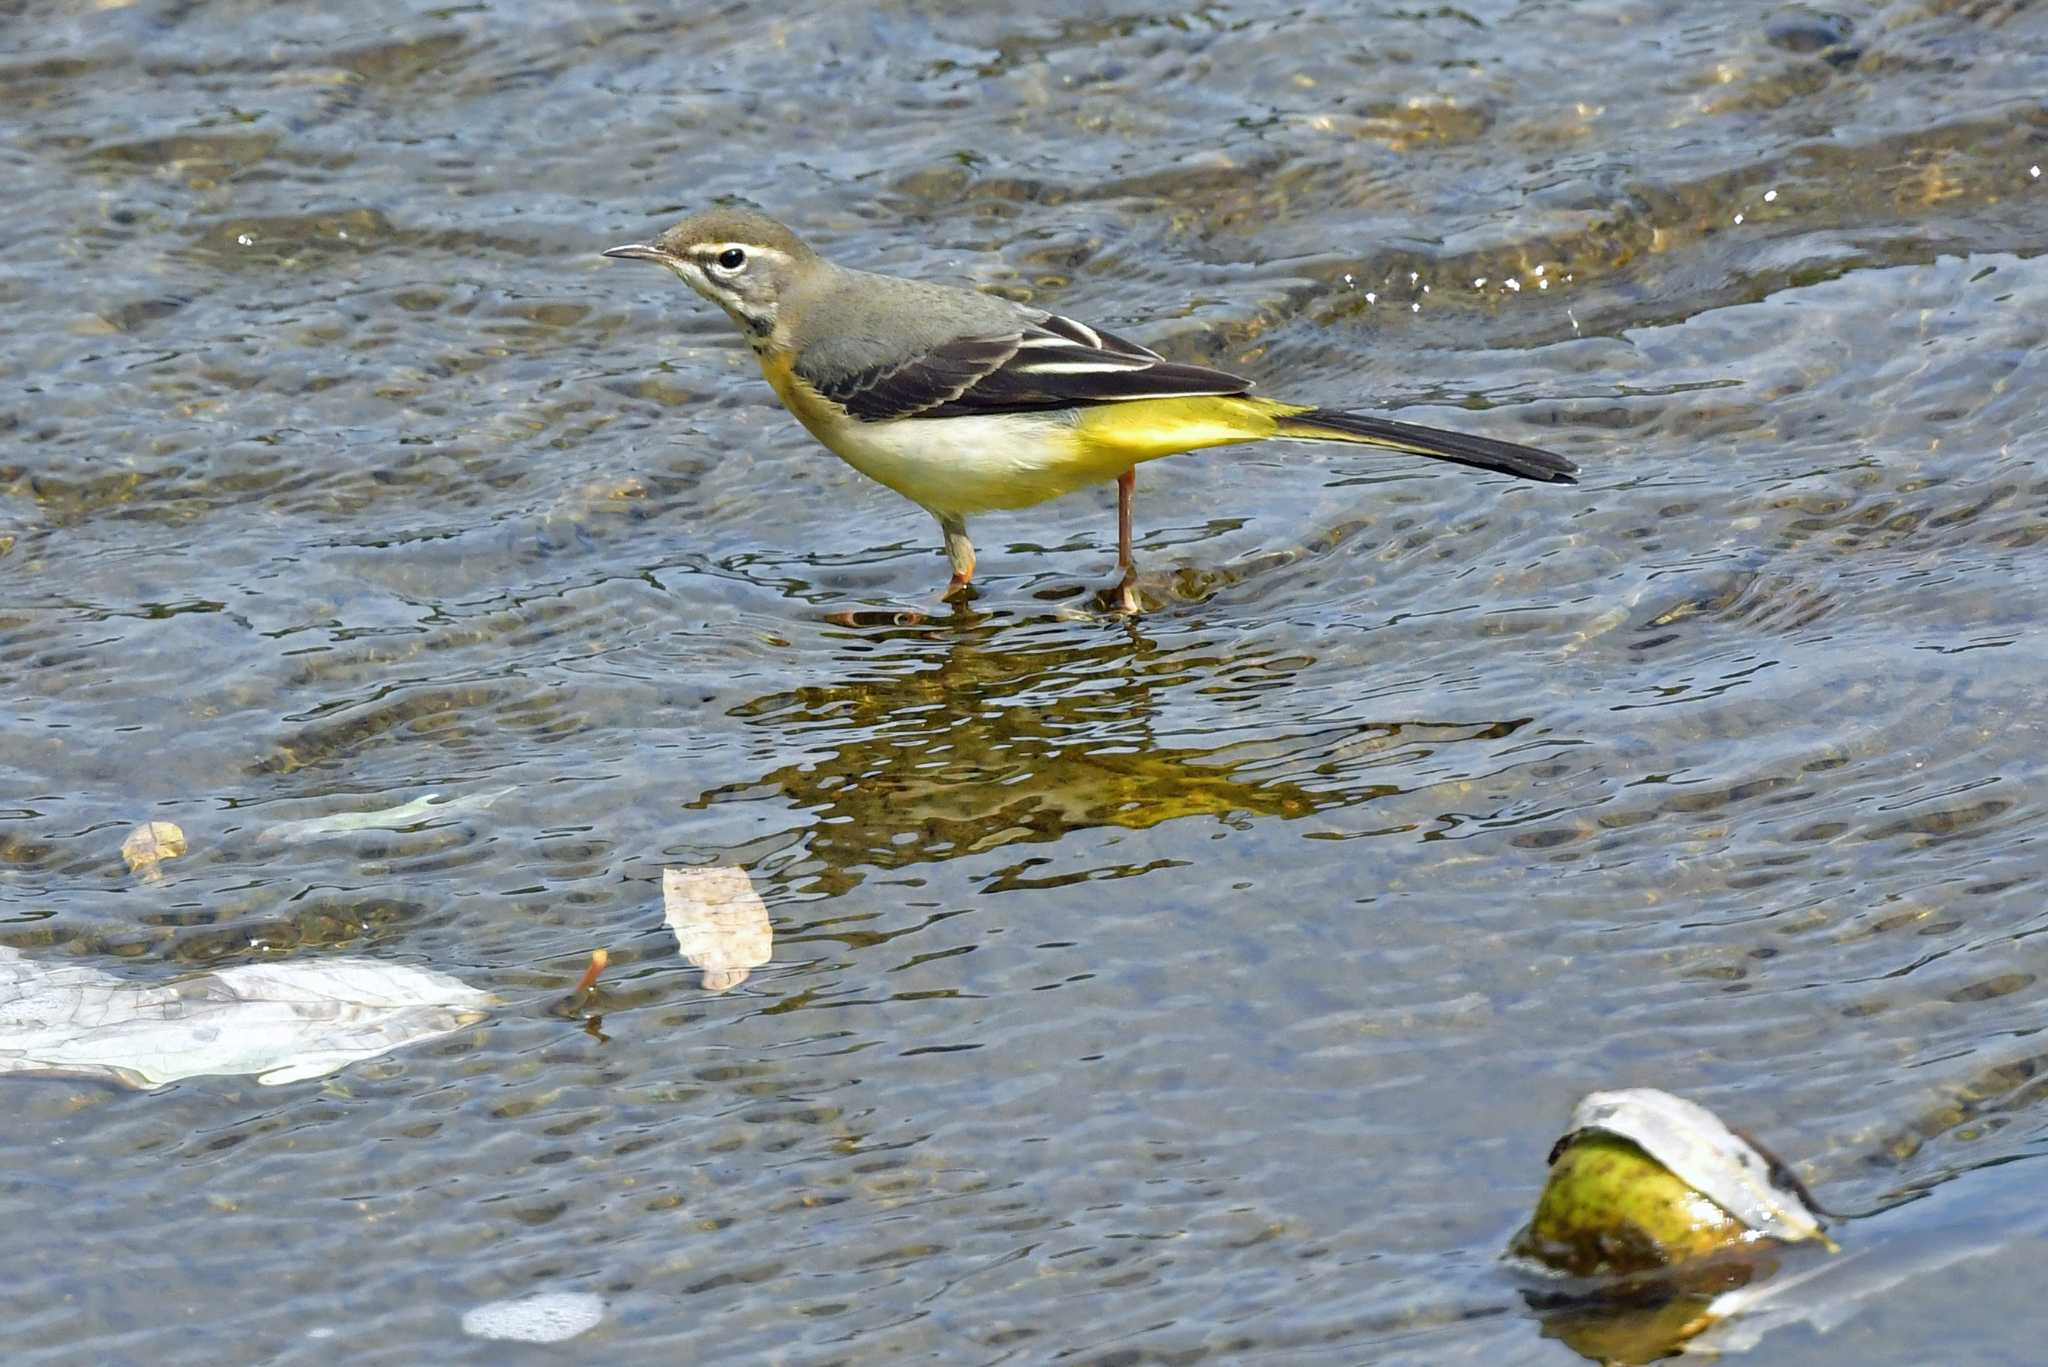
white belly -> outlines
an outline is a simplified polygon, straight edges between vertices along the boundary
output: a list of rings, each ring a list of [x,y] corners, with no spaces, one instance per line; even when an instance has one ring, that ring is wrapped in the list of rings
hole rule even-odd
[[[1129,459],[1105,465],[1101,457],[1092,458],[1069,413],[1027,414],[837,423],[828,444],[854,468],[941,516],[963,518],[983,511],[1027,507],[1088,485],[1114,480]]]

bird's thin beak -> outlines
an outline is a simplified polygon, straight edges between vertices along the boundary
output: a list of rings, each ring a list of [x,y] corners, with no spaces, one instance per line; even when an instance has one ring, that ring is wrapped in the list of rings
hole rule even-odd
[[[605,250],[602,255],[606,257],[624,259],[641,259],[659,262],[664,262],[669,259],[668,255],[655,246],[641,243],[631,243]]]

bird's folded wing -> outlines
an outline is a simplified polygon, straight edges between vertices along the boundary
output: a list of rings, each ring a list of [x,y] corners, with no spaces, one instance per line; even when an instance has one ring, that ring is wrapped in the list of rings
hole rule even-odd
[[[824,395],[861,421],[875,422],[914,417],[927,418],[1024,412],[1156,398],[1242,394],[1251,388],[1251,381],[1210,368],[1172,362],[1141,346],[1050,313],[1008,335],[958,338],[899,362],[834,376],[798,373]]]

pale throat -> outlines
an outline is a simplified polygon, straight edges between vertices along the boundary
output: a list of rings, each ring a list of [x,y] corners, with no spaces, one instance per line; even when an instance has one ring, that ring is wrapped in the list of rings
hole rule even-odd
[[[778,332],[777,310],[773,304],[726,303],[725,308],[727,313],[740,328],[748,343],[757,352],[763,352],[771,347]]]
[[[738,327],[750,346],[758,353],[774,346],[777,333],[786,333],[787,329],[778,327],[778,309],[773,301],[749,301],[719,290],[699,288],[698,292],[718,305]]]

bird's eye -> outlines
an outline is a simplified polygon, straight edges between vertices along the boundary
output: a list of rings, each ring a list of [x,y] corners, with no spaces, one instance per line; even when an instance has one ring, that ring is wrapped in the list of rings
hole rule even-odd
[[[746,262],[746,253],[738,247],[729,247],[718,256],[717,263],[722,269],[729,271],[735,271],[741,268]]]

